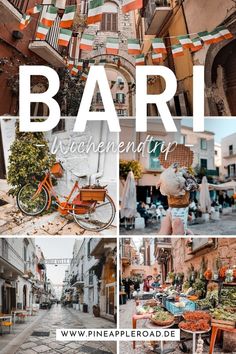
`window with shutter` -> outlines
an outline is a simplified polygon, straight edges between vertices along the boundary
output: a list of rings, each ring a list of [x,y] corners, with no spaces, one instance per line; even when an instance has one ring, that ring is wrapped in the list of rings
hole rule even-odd
[[[102,31],[106,31],[117,32],[118,30],[118,14],[116,13],[103,13],[102,17],[101,28]]]

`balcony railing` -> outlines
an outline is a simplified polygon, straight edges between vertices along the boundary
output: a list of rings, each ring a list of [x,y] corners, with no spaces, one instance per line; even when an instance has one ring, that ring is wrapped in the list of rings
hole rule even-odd
[[[172,12],[172,9],[170,5],[170,1],[166,0],[148,0],[142,14],[145,20],[145,31],[147,35],[157,35],[162,27],[165,21],[168,19]]]
[[[23,14],[24,13],[25,13],[28,7],[29,0],[6,0],[6,2],[8,2],[16,8],[19,12]]]

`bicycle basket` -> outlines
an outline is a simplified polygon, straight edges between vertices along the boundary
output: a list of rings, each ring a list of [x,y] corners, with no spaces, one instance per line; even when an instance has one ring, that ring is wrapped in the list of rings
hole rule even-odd
[[[99,188],[82,188],[80,191],[80,195],[81,201],[105,201],[106,191],[105,189]]]
[[[50,171],[54,176],[54,177],[59,178],[63,177],[63,168],[60,162],[56,162],[52,167]]]

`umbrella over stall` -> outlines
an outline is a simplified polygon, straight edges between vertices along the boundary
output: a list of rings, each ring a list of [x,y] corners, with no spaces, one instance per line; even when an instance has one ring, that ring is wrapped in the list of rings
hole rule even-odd
[[[124,188],[122,197],[120,215],[121,213],[121,218],[130,218],[135,217],[137,210],[136,186],[134,175],[132,171],[130,171],[127,176],[127,177]]]
[[[209,187],[208,182],[206,177],[205,175],[202,179],[202,182],[200,186],[200,194],[199,199],[200,209],[202,212],[203,213],[210,213],[211,211],[211,200],[209,191]]]

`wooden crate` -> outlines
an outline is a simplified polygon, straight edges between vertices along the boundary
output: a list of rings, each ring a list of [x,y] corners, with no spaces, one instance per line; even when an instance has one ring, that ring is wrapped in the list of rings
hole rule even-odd
[[[56,162],[52,167],[50,172],[57,178],[61,178],[63,175],[63,168],[60,162]]]
[[[212,325],[225,326],[223,327],[231,328],[235,328],[236,323],[234,322],[236,321],[228,321],[224,320],[212,319],[211,322]]]
[[[81,201],[104,201],[105,199],[106,194],[106,190],[104,189],[97,189],[93,188],[95,189],[81,189],[80,191],[80,195]]]

